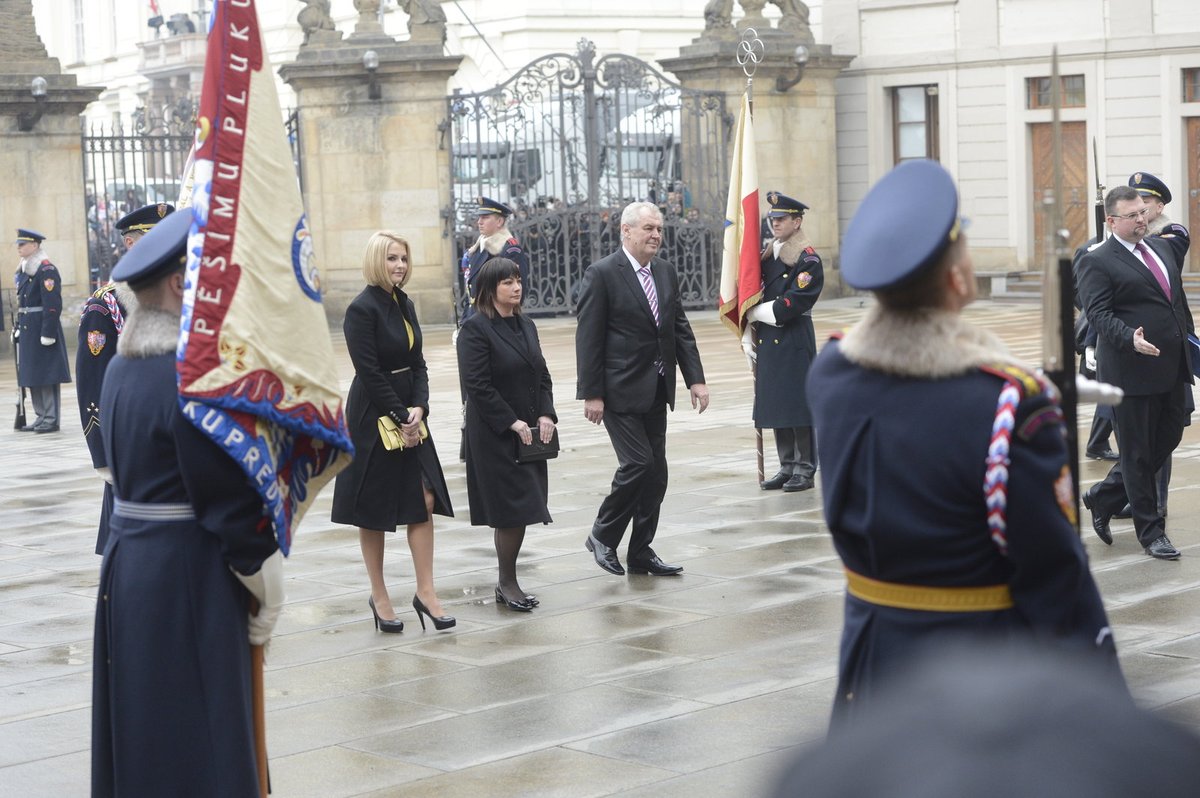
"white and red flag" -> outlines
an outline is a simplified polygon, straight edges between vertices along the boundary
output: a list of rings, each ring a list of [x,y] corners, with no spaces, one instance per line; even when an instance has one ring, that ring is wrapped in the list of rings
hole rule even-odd
[[[762,299],[761,261],[761,222],[759,214],[759,187],[757,175],[755,141],[748,95],[744,95],[735,135],[724,231],[724,241],[719,291],[719,312],[722,319],[737,335],[741,335],[747,322],[745,314]]]
[[[347,431],[330,335],[321,299],[320,281],[272,70],[262,40],[254,0],[218,0],[214,4],[194,149],[191,204],[195,217],[188,245],[187,289],[177,360],[180,401],[186,416],[239,463],[258,490],[282,551],[287,555],[294,530],[320,489],[351,460],[353,449]]]

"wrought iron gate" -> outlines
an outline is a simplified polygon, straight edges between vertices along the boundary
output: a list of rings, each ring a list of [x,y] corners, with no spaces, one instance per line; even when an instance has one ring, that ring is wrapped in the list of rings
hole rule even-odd
[[[662,208],[665,227],[661,255],[677,269],[686,307],[706,307],[715,302],[718,286],[728,174],[726,149],[732,123],[721,94],[683,89],[645,61],[622,55],[609,55],[595,61],[595,46],[584,38],[576,54],[555,53],[533,61],[504,83],[479,94],[455,93],[447,99],[452,203],[442,214],[455,243],[457,293],[464,302],[456,267],[463,253],[477,238],[473,212],[480,195],[497,199],[515,209],[510,228],[530,256],[530,285],[525,286],[525,309],[535,314],[573,311],[584,268],[619,247],[619,213],[630,201],[649,200]]]

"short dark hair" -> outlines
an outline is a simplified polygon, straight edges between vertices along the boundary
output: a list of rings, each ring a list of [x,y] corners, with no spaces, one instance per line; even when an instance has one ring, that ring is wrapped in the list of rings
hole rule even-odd
[[[494,318],[496,314],[495,305],[496,289],[501,282],[512,277],[520,278],[520,269],[517,263],[510,259],[501,257],[491,259],[485,263],[476,277],[475,284],[476,293],[474,303],[477,312],[481,313],[489,318]],[[514,308],[514,313],[520,313],[520,307]]]
[[[945,276],[953,264],[958,261],[965,246],[965,236],[961,235],[946,247],[936,261],[921,269],[916,274],[898,285],[874,292],[879,303],[891,311],[911,311],[940,306],[946,289],[944,285]]]
[[[1116,202],[1136,199],[1141,196],[1137,190],[1129,186],[1121,185],[1115,187],[1106,195],[1104,203],[1105,212],[1106,216],[1116,216]]]

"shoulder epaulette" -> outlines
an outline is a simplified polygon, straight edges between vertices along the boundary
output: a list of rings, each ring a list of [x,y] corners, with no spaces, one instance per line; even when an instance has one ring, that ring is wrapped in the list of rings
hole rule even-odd
[[[979,365],[980,370],[998,377],[1013,384],[1021,391],[1022,397],[1036,396],[1044,391],[1043,382],[1035,373],[1025,368],[1009,363],[996,362]]]
[[[845,336],[846,330],[842,329],[843,330],[837,330],[831,333],[829,339],[835,341],[841,340]]]
[[[105,295],[116,290],[116,287],[114,283],[108,283],[95,291],[92,296],[97,299],[103,299]]]
[[[519,246],[518,240],[513,236],[508,239],[507,244],[515,246]]]
[[[1101,246],[1106,242],[1103,241],[1098,241],[1088,246],[1086,252],[1090,252]]]

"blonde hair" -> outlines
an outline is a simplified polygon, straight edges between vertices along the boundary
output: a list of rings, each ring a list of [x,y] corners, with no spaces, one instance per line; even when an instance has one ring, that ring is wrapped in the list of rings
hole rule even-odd
[[[407,271],[399,287],[403,288],[411,278],[413,269],[411,248],[406,238],[391,231],[379,231],[372,234],[368,240],[364,252],[362,266],[363,277],[367,284],[379,287],[389,292],[394,289],[387,261],[387,251],[391,244],[395,243],[403,247],[409,262]]]

